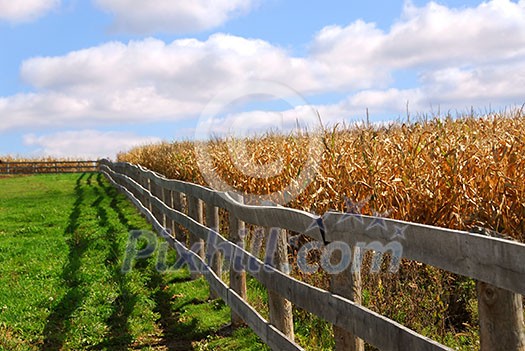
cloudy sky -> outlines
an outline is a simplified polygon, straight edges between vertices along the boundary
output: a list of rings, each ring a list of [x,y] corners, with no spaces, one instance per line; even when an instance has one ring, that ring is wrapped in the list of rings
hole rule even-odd
[[[475,110],[480,112],[521,106],[525,101],[525,0],[460,1],[448,0],[429,2],[420,0],[360,1],[338,0],[315,1],[281,0],[0,0],[0,155],[91,157],[111,156],[134,145],[160,140],[193,139],[204,111],[228,91],[236,91],[243,102],[242,87],[253,87],[253,82],[267,82],[266,91],[247,88],[245,95],[259,94],[259,103],[240,103],[228,95],[236,115],[229,113],[217,127],[241,128],[256,125],[278,128],[287,119],[298,119],[308,105],[319,112],[325,124],[364,120],[367,107],[372,121],[391,120],[406,116],[407,103],[411,114]]]

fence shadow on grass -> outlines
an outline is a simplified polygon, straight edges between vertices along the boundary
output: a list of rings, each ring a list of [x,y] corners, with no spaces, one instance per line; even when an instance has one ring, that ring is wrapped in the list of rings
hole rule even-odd
[[[104,342],[93,347],[92,349],[107,348],[113,350],[128,350],[133,342],[133,338],[130,334],[129,327],[129,318],[137,302],[137,296],[129,289],[126,276],[121,273],[119,263],[119,256],[120,250],[118,240],[118,231],[109,219],[108,208],[116,214],[120,228],[124,227],[128,232],[141,229],[131,224],[120,203],[118,190],[103,181],[103,177],[100,173],[96,178],[97,184],[95,191],[98,196],[91,206],[96,209],[100,227],[107,228],[104,239],[109,245],[109,253],[106,259],[106,265],[113,267],[112,280],[118,284],[119,296],[113,301],[113,314],[106,320],[106,324],[109,328],[108,336]],[[170,351],[184,351],[193,350],[192,344],[206,337],[206,332],[197,331],[198,320],[194,318],[184,321],[179,317],[187,306],[203,304],[208,301],[195,298],[178,305],[174,304],[173,297],[167,287],[171,284],[182,283],[191,281],[190,276],[178,276],[166,282],[166,276],[154,269],[151,261],[153,257],[135,262],[134,268],[149,276],[147,286],[155,303],[155,312],[159,314],[158,325],[161,331],[161,337],[149,346],[154,347],[161,347]],[[110,199],[109,207],[100,205],[106,196]],[[103,190],[103,194],[99,189]]]
[[[119,204],[118,195],[119,193],[117,189],[108,184],[106,184],[101,180],[104,178],[102,174],[99,173],[96,179],[98,186],[103,189],[105,193],[111,200],[109,205],[112,210],[117,214],[119,222],[129,231],[142,229],[135,226],[131,225],[127,217],[123,212]]]
[[[204,303],[195,299],[188,302],[174,309],[172,303],[173,298],[169,291],[161,273],[155,272],[148,284],[150,290],[155,291],[153,297],[156,304],[155,311],[160,314],[160,318],[159,323],[162,330],[162,339],[159,343],[159,346],[164,346],[170,351],[193,350],[192,342],[202,339],[195,334],[198,321],[195,319],[185,322],[181,321],[178,316],[185,306],[193,304]],[[181,278],[169,283],[188,281],[191,279]]]
[[[119,257],[122,251],[119,245],[119,237],[123,234],[121,228],[117,228],[109,219],[107,210],[101,204],[105,197],[111,198],[110,208],[114,210],[117,215],[119,222],[128,232],[137,228],[130,225],[128,220],[119,207],[114,193],[104,185],[100,173],[97,177],[97,184],[93,189],[98,196],[91,206],[96,209],[100,227],[105,229],[104,240],[108,245],[108,253],[105,260],[106,265],[111,271],[112,280],[117,284],[119,294],[116,299],[112,302],[112,313],[105,321],[109,331],[106,340],[102,343],[96,346],[92,349],[106,348],[119,351],[128,350],[130,345],[133,341],[129,326],[129,319],[134,309],[138,299],[137,295],[131,291],[127,277],[120,271]],[[103,189],[103,193],[98,189]]]
[[[78,308],[85,297],[86,293],[81,287],[81,279],[79,276],[79,271],[81,264],[81,259],[89,244],[89,238],[87,238],[78,231],[80,214],[82,205],[85,200],[85,194],[83,184],[83,179],[87,175],[83,172],[76,181],[75,192],[76,200],[70,213],[67,226],[64,232],[69,248],[68,260],[62,272],[62,279],[65,283],[67,289],[66,293],[55,306],[48,317],[43,332],[44,340],[40,350],[58,350],[62,348],[65,338],[70,327],[70,320],[75,310]],[[86,179],[90,180],[92,174]]]

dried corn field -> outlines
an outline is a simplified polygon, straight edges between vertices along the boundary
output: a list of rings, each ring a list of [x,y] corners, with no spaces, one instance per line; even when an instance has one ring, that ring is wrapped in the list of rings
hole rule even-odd
[[[337,126],[323,131],[324,150],[319,161],[319,172],[306,191],[288,206],[322,214],[329,209],[344,210],[344,197],[366,201],[363,213],[388,212],[389,217],[450,228],[467,230],[473,226],[483,226],[522,241],[525,237],[525,118],[517,113],[511,116],[496,115],[483,118],[436,119],[407,125],[394,124],[388,127],[369,127],[357,126],[344,129]],[[217,173],[236,188],[246,192],[264,194],[280,190],[297,175],[307,153],[303,149],[309,143],[295,136],[286,137],[271,135],[247,141],[249,157],[245,163],[260,165],[273,162],[280,158],[285,166],[280,176],[262,179],[245,176],[235,166],[231,159],[227,142],[213,141],[212,153]],[[192,142],[166,143],[135,148],[118,156],[118,160],[137,163],[172,178],[205,184],[196,161]]]
[[[315,155],[319,165],[318,172],[303,193],[287,206],[321,214],[329,210],[345,211],[345,198],[359,204],[359,211],[365,214],[384,215],[392,218],[461,230],[483,227],[520,241],[525,241],[525,117],[518,111],[481,117],[467,116],[456,118],[433,118],[408,124],[396,123],[385,127],[361,124],[348,127],[334,126],[309,133],[320,137],[322,150]],[[405,325],[454,347],[467,350],[477,344],[477,313],[474,281],[413,262],[404,264],[396,275],[383,274],[364,274],[363,304],[400,322]],[[284,189],[300,173],[308,155],[308,135],[266,135],[244,140],[246,147],[242,153],[234,154],[236,140],[213,140],[208,145],[214,171],[235,188],[248,193],[264,195]],[[202,184],[206,184],[198,166],[192,142],[177,142],[143,146],[118,155],[118,160],[139,164],[173,178]],[[283,165],[278,175],[263,179],[248,175],[245,168],[258,168],[277,163]],[[300,277],[319,286],[325,285],[328,277],[319,274]],[[244,163],[240,171],[239,162]]]

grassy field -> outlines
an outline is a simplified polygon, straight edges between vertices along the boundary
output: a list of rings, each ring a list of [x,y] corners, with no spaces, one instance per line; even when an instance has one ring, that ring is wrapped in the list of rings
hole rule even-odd
[[[259,350],[265,348],[249,329],[242,328],[232,333],[227,327],[230,311],[220,300],[208,301],[209,290],[204,280],[191,281],[185,268],[162,275],[155,270],[154,258],[138,261],[131,273],[124,275],[120,272],[129,230],[151,228],[127,200],[113,189],[100,174],[72,174],[68,175],[46,175],[22,177],[5,177],[0,179],[0,350],[233,350]]]

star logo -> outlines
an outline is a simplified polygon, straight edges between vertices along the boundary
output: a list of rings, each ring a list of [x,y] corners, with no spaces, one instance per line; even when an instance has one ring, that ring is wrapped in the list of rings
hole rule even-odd
[[[352,218],[353,219],[357,222],[362,225],[364,224],[364,219],[362,215],[361,214],[351,213],[343,213],[340,217],[336,224],[340,224]]]
[[[366,230],[369,230],[376,227],[380,227],[383,230],[387,230],[388,228],[388,227],[384,218],[380,217],[375,217],[372,221],[367,227]]]
[[[391,239],[395,239],[399,238],[405,240],[406,240],[405,234],[406,230],[408,227],[408,225],[401,226],[395,225],[395,232]]]

